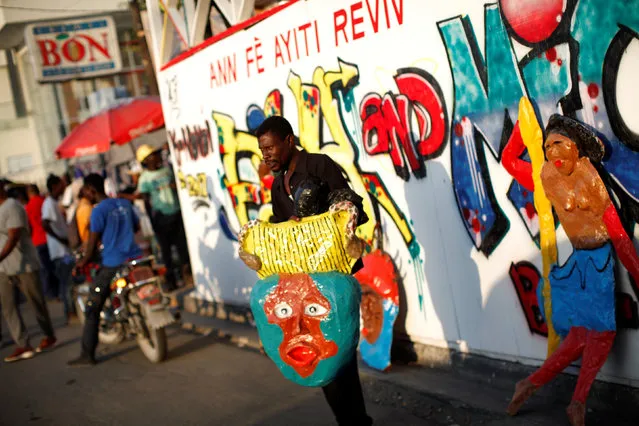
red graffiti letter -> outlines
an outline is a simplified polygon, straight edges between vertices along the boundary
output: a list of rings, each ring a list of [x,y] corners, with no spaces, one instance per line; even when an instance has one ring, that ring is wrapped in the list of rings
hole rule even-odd
[[[379,28],[379,0],[375,0],[375,14],[374,18],[373,15],[369,1],[370,0],[366,0],[367,7],[370,19],[372,23],[374,33],[377,33]]]
[[[236,59],[236,55],[237,54],[233,53],[232,61],[230,56],[226,56],[226,66],[227,72],[229,76],[229,81],[237,81]]]
[[[422,70],[415,69],[399,70],[395,80],[401,93],[407,96],[413,103],[419,126],[419,140],[417,144],[417,149],[420,155],[425,159],[431,158],[438,155],[443,147],[447,136],[448,126],[447,113],[440,88],[435,79],[429,74]]]
[[[353,41],[364,37],[364,31],[357,31],[356,26],[364,22],[363,16],[355,17],[355,12],[361,10],[363,6],[361,0],[360,2],[353,4],[350,9],[351,13],[351,24],[353,37]]]
[[[215,65],[212,63],[210,63],[210,85],[212,89],[215,85],[218,85],[216,73],[215,69]]]
[[[345,9],[340,9],[334,13],[334,19],[335,41],[335,45],[338,46],[339,44],[338,33],[341,32],[343,33],[345,42],[348,43],[348,39],[345,28],[346,28],[348,18]],[[342,22],[338,23],[338,18],[342,18]]]
[[[424,164],[415,151],[412,139],[409,130],[410,123],[409,116],[410,101],[405,95],[398,95],[394,100],[392,94],[386,94],[382,100],[378,94],[372,94],[365,97],[362,103],[361,112],[364,149],[371,155],[389,153],[398,176],[405,180],[409,180],[411,171],[419,177],[425,177]]]
[[[298,30],[303,32],[304,34],[304,39],[306,50],[306,55],[309,56],[308,38],[306,30],[312,26],[313,25],[309,22],[299,27]]]
[[[403,0],[399,0],[399,6],[395,5],[395,0],[391,0],[392,2],[398,24],[401,25],[403,24]]]
[[[533,333],[547,336],[547,326],[541,313],[539,301],[537,299],[537,287],[540,281],[541,275],[534,265],[526,261],[522,261],[515,264],[511,264],[509,274],[514,285],[523,311],[530,330]]]
[[[248,47],[247,49],[246,47],[246,57],[247,73],[247,77],[250,77],[250,64],[254,62],[254,59],[251,57],[249,57],[249,51],[250,53],[253,49],[252,47]]]
[[[275,39],[275,67],[279,67],[278,58],[281,60],[283,66],[284,65],[286,64],[279,42],[278,36],[276,36]]]

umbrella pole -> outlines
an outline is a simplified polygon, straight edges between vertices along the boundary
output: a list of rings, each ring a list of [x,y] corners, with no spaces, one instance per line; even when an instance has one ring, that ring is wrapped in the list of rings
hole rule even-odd
[[[136,159],[136,153],[135,149],[133,145],[133,141],[130,141],[128,144],[130,147],[133,154],[133,158]]]

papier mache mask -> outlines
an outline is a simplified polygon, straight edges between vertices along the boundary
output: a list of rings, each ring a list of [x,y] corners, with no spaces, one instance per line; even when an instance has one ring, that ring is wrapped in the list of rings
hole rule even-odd
[[[359,310],[361,291],[357,280],[350,275],[351,268],[362,254],[364,245],[355,234],[357,223],[357,210],[351,202],[343,202],[332,206],[327,213],[304,218],[299,222],[292,221],[276,224],[254,221],[244,226],[239,234],[240,258],[262,278],[253,288],[251,295],[251,308],[264,349],[287,379],[304,386],[323,386],[331,382],[355,355],[359,338]]]
[[[365,363],[371,367],[383,371],[387,370],[391,365],[391,360],[390,356],[393,337],[393,328],[399,309],[398,275],[391,257],[379,249],[370,253],[363,259],[364,267],[354,275],[362,287],[362,297],[361,308],[362,324],[361,333],[363,338],[360,344],[360,353]]]
[[[332,381],[355,354],[359,339],[359,307],[361,296],[359,285],[352,276],[336,272],[312,274],[288,274],[274,275],[259,281],[253,288],[251,298],[251,307],[266,354],[272,359],[286,378],[303,386],[324,386]]]

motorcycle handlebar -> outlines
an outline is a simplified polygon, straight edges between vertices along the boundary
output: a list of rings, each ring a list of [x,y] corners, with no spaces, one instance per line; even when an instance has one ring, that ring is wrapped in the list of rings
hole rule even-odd
[[[151,255],[146,257],[130,260],[132,261],[127,262],[126,266],[132,267],[141,264],[145,263],[154,262],[155,260],[155,255]]]
[[[72,254],[76,261],[80,260],[83,257],[84,253],[84,248],[81,246],[72,251]],[[98,255],[102,253],[104,247],[102,243],[98,246],[97,253]]]

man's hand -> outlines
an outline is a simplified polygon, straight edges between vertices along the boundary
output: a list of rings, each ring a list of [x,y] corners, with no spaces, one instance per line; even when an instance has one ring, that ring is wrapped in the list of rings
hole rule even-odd
[[[76,264],[73,271],[73,275],[75,276],[79,275],[87,264],[88,262],[87,258],[83,257],[77,262],[76,263]]]
[[[68,239],[60,237],[53,231],[52,227],[52,223],[50,220],[46,219],[44,220],[43,221],[43,227],[45,231],[48,235],[54,238],[64,245],[69,247],[69,243]]]
[[[301,219],[298,217],[293,215],[293,216],[290,217],[289,220],[290,221],[300,222]]]

